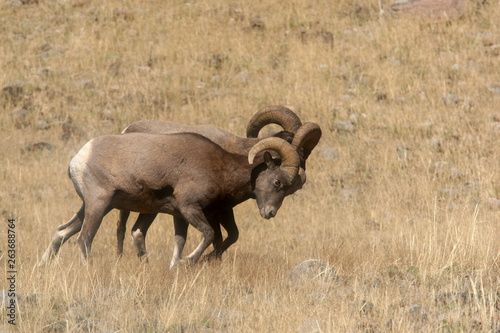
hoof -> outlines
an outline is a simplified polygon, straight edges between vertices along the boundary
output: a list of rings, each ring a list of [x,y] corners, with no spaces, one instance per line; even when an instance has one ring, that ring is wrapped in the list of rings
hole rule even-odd
[[[138,254],[139,261],[142,262],[147,263],[145,264],[149,263],[149,256],[147,252],[143,252],[145,253]]]
[[[192,259],[188,258],[184,258],[186,259],[180,259],[175,262],[176,263],[171,264],[170,269],[173,269],[183,267],[189,267],[194,265],[195,263]]]
[[[221,260],[221,255],[217,255],[215,250],[208,254],[204,255],[201,260],[204,262],[210,262],[217,259]]]

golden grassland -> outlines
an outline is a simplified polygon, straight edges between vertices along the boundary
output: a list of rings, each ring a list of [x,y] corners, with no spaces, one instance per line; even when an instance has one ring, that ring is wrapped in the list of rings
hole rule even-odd
[[[0,158],[1,164],[0,213],[4,222],[15,217],[18,308],[16,326],[9,325],[5,308],[0,316],[4,330],[28,332],[157,332],[237,331],[244,332],[414,332],[500,331],[500,109],[500,6],[497,1],[470,2],[467,16],[452,22],[428,22],[418,17],[394,17],[377,1],[210,1],[145,1],[41,0],[36,5],[7,1],[0,4]],[[170,216],[159,216],[148,234],[149,264],[139,262],[127,233],[124,257],[118,260],[115,254],[115,211],[106,216],[94,241],[91,265],[82,267],[74,237],[66,243],[55,262],[41,269],[35,267],[58,225],[67,221],[82,205],[66,173],[70,159],[87,140],[99,135],[117,133],[133,121],[150,118],[194,124],[215,124],[243,136],[248,119],[263,105],[287,104],[305,121],[319,122],[324,136],[308,161],[306,186],[286,200],[275,219],[262,221],[253,200],[234,208],[241,238],[217,261],[171,271],[167,270],[173,246],[173,227]],[[292,268],[311,257],[330,264],[336,269],[339,280],[292,285],[287,281]],[[0,223],[1,264],[5,269],[0,286],[7,290],[7,223]],[[184,253],[193,250],[201,235],[192,229]],[[341,121],[350,121],[355,130],[338,128]]]

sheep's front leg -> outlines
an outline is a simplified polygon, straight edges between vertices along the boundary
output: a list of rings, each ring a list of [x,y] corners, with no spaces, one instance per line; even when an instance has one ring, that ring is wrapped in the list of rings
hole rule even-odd
[[[209,260],[216,258],[220,259],[223,252],[230,246],[238,240],[239,232],[235,222],[233,210],[229,209],[218,213],[210,218],[210,222],[215,231],[214,246],[214,250],[210,253],[204,256],[204,259]],[[222,236],[220,226],[224,227],[228,234],[226,239],[222,242]]]
[[[239,236],[239,231],[235,222],[234,214],[232,209],[224,212],[220,221],[220,224],[226,229],[227,233],[227,237],[223,242],[217,251],[217,257],[219,257],[233,244],[238,240]]]
[[[198,246],[191,254],[187,256],[187,260],[189,264],[196,263],[200,257],[209,245],[213,242],[214,238],[214,231],[208,222],[201,208],[197,205],[191,205],[181,209],[180,210],[181,213],[186,220],[203,234],[203,238]],[[177,262],[172,265],[176,266]]]

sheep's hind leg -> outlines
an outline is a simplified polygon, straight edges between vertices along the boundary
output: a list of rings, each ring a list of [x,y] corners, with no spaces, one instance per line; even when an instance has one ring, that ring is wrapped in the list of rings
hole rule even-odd
[[[140,259],[147,253],[146,249],[145,240],[146,234],[148,229],[158,214],[151,214],[141,213],[138,217],[136,222],[133,227],[131,231],[135,247],[136,247],[137,254]],[[147,257],[146,260],[147,263]]]
[[[117,257],[121,257],[123,253],[123,246],[126,230],[126,225],[128,218],[130,214],[130,211],[124,210],[120,210],[118,222],[117,220]]]
[[[174,217],[175,241],[173,253],[170,265],[170,268],[174,267],[180,260],[185,243],[187,238],[187,234],[189,223],[181,217]]]
[[[81,230],[83,221],[85,216],[84,212],[85,208],[83,204],[79,211],[67,222],[59,226],[56,231],[49,246],[43,255],[38,265],[38,266],[42,266],[48,261],[55,257],[63,243]]]
[[[81,249],[82,253],[82,262],[85,264],[91,252],[91,248],[93,240],[98,229],[99,228],[103,218],[111,209],[111,206],[101,204],[108,201],[101,197],[98,201],[96,198],[93,205],[86,201],[85,216],[81,230],[77,239]]]
[[[207,218],[211,226],[214,230],[214,239],[212,243],[214,250],[209,253],[204,255],[202,259],[205,261],[209,261],[213,259],[218,258],[217,253],[223,242],[223,239],[221,229],[221,225],[220,223],[223,213],[219,213],[211,216]]]

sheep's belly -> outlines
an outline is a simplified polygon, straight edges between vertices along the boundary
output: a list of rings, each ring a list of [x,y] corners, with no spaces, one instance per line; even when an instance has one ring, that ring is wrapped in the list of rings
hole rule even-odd
[[[162,193],[153,192],[136,194],[124,193],[116,193],[113,198],[112,203],[113,208],[127,210],[136,212],[153,214],[154,213],[159,213],[176,214],[176,200],[172,193],[167,193],[163,190]]]

